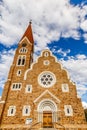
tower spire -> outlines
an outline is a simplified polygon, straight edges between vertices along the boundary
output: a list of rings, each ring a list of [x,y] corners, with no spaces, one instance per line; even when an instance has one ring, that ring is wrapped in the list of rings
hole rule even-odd
[[[21,39],[21,40],[25,37],[27,37],[29,41],[33,44],[34,42],[32,30],[31,24],[32,26],[32,20],[30,20],[29,24],[26,30]]]

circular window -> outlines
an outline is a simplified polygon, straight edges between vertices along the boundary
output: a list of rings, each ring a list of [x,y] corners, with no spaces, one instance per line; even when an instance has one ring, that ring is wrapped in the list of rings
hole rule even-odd
[[[22,47],[26,47],[27,45],[28,44],[24,43],[23,42]]]
[[[43,87],[47,87],[46,88],[50,87],[55,84],[56,80],[56,79],[55,75],[51,72],[46,71],[48,72],[43,72],[39,75],[38,80],[39,84]]]

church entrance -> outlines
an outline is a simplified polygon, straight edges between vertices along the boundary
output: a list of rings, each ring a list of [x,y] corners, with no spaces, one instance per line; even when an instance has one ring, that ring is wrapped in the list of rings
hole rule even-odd
[[[43,128],[52,128],[53,127],[52,120],[52,112],[50,111],[44,111],[43,114]]]
[[[53,128],[53,124],[55,121],[56,123],[58,118],[57,111],[57,106],[55,102],[49,99],[45,99],[41,101],[38,105],[38,122],[42,122],[42,127],[45,128]]]

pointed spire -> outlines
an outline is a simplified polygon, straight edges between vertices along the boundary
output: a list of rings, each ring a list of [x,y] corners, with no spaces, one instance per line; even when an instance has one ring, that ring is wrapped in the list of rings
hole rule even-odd
[[[25,37],[27,37],[30,42],[33,43],[34,43],[33,35],[32,30],[32,26],[31,28],[32,21],[30,20],[29,24],[23,36],[22,36],[21,40]]]

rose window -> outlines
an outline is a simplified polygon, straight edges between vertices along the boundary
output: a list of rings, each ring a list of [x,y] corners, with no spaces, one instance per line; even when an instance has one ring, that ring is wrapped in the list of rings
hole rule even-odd
[[[50,87],[55,84],[56,80],[55,75],[53,73],[49,72],[44,72],[40,74],[38,79],[39,83],[42,87]]]

